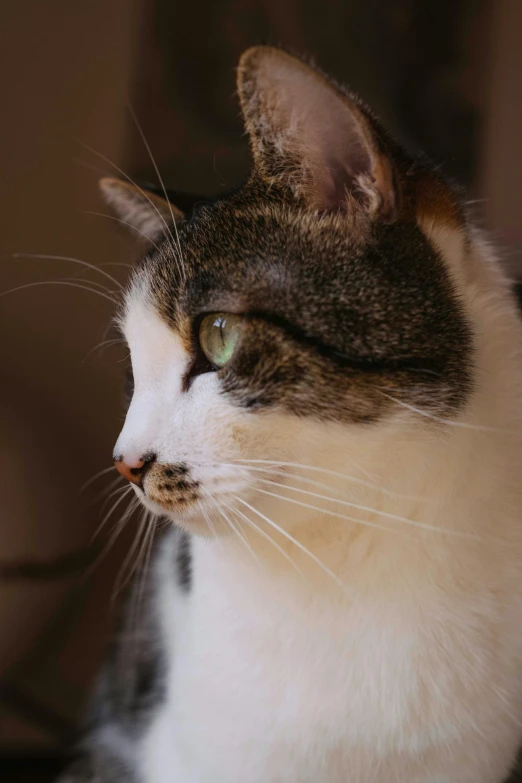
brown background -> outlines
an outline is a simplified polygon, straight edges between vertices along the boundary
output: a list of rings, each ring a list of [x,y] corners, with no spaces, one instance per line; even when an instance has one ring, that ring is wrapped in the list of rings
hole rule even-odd
[[[215,192],[236,182],[248,170],[248,153],[234,93],[234,68],[241,50],[254,43],[280,43],[312,56],[328,71],[363,94],[407,146],[423,146],[436,162],[468,187],[481,223],[491,231],[512,271],[522,275],[522,233],[520,186],[522,179],[522,54],[519,41],[522,24],[522,4],[517,0],[440,0],[436,3],[407,0],[287,0],[199,2],[124,0],[22,0],[2,3],[0,29],[1,49],[0,293],[24,284],[74,277],[114,286],[105,278],[69,261],[12,258],[13,253],[51,254],[85,260],[123,281],[137,251],[136,243],[122,233],[115,222],[86,212],[106,212],[95,191],[97,175],[114,171],[110,163],[84,147],[81,142],[140,179],[154,181],[153,168],[125,105],[130,99],[167,183],[180,189]],[[100,504],[92,501],[114,478],[106,473],[80,494],[82,483],[110,464],[111,449],[121,423],[122,347],[109,344],[100,352],[89,353],[104,337],[113,309],[110,302],[88,291],[46,284],[0,296],[1,359],[0,460],[2,483],[0,515],[0,754],[62,747],[68,740],[102,651],[111,617],[114,576],[134,532],[132,521],[121,541],[86,580],[83,576],[103,543],[88,544],[100,520]],[[118,519],[117,510],[106,525],[109,535]]]

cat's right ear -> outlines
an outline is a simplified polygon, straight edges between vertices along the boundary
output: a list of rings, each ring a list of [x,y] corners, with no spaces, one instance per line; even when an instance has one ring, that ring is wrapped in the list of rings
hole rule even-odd
[[[394,181],[394,164],[383,143],[382,130],[357,97],[344,91],[312,67],[283,51],[269,47],[257,46],[246,51],[241,57],[238,69],[238,90],[247,131],[250,137],[255,166],[259,174],[271,183],[277,182],[290,190],[310,208],[330,212],[347,212],[359,207],[370,216],[391,223],[396,217],[398,199]]]
[[[145,240],[149,242],[154,242],[167,232],[172,223],[184,219],[184,214],[175,206],[165,199],[150,191],[116,178],[107,177],[100,180],[99,187],[104,198],[122,224],[126,224]]]

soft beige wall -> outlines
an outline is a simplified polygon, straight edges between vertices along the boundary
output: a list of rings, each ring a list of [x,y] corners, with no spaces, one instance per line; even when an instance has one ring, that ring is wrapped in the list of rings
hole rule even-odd
[[[96,173],[77,162],[77,158],[108,172],[111,168],[74,142],[78,138],[123,166],[127,118],[124,104],[132,86],[135,43],[141,22],[140,0],[91,0],[87,2],[19,0],[2,5],[0,75],[2,96],[0,206],[0,293],[27,283],[76,275],[104,282],[103,278],[83,272],[78,265],[50,260],[14,261],[9,254],[23,252],[73,256],[95,264],[132,261],[133,244],[116,230],[114,222],[83,214],[85,210],[104,211],[95,189]],[[86,546],[99,517],[88,505],[89,493],[79,501],[79,488],[90,475],[108,465],[120,418],[120,364],[94,357],[82,363],[89,350],[101,340],[112,313],[112,305],[102,298],[72,288],[45,285],[0,297],[0,365],[1,369],[0,456],[2,487],[0,514],[0,564],[22,558],[43,559]],[[57,652],[47,648],[39,654],[40,639],[74,584],[69,579],[52,583],[0,582],[0,677],[16,678],[20,666],[28,668],[35,685],[25,676],[23,686],[73,712],[100,649],[87,623],[105,624],[104,608],[94,613],[82,604],[83,644],[76,645],[74,666],[61,661],[62,671],[53,670]],[[0,744],[21,737],[20,727],[0,704]],[[108,594],[108,567],[102,567],[87,590],[95,604],[101,589]],[[106,270],[122,277],[123,268],[109,266]]]

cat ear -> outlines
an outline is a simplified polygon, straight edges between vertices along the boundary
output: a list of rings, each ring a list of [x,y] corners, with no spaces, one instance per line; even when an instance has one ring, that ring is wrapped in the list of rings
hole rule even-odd
[[[249,49],[241,56],[238,72],[238,89],[247,130],[250,136],[255,166],[262,177],[289,186],[295,195],[313,208],[326,211],[348,211],[355,198],[371,215],[389,222],[394,219],[397,201],[393,183],[393,167],[383,148],[373,119],[356,98],[343,92],[318,72],[287,53],[273,48],[260,46]]]
[[[119,179],[107,177],[100,180],[99,186],[105,200],[120,220],[147,240],[153,242],[165,234],[172,223],[183,219],[184,215],[180,210],[165,199],[155,193]]]

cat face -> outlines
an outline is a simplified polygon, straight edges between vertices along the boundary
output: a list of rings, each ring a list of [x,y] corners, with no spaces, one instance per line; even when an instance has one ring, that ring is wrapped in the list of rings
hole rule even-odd
[[[239,71],[239,90],[254,157],[253,173],[245,186],[213,202],[201,200],[185,215],[159,198],[110,179],[101,185],[120,215],[149,237],[152,244],[138,265],[126,295],[120,321],[130,351],[135,387],[125,424],[115,448],[115,460],[128,471],[144,504],[159,514],[186,515],[258,491],[265,472],[278,463],[278,477],[297,463],[336,470],[345,465],[348,452],[363,449],[413,406],[450,417],[464,407],[471,388],[472,337],[448,264],[419,227],[426,218],[443,222],[459,233],[464,231],[458,205],[448,188],[419,162],[408,159],[387,138],[358,100],[325,80],[323,76],[282,52],[258,47],[244,54]]]

